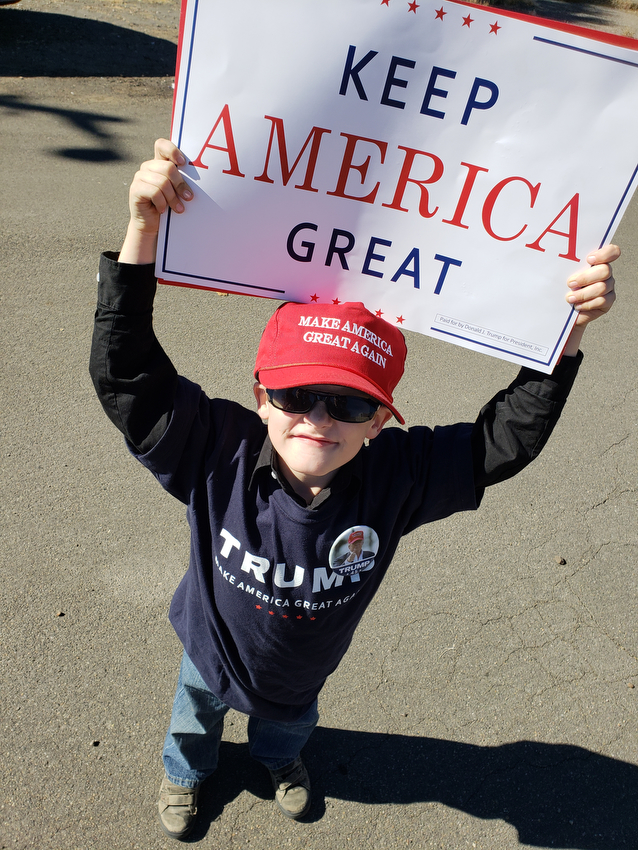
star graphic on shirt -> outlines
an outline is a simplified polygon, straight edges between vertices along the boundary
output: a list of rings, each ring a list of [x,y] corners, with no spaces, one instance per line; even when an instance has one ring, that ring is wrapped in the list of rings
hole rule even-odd
[[[313,294],[311,297],[311,301],[313,302],[317,302],[319,298],[319,295],[317,294]]]
[[[302,615],[297,615],[297,617],[296,617],[298,620],[303,618]]]
[[[341,303],[339,299],[337,298],[332,300],[333,305],[339,305]]]
[[[380,318],[383,316],[383,312],[380,309],[375,312],[375,315]]]
[[[494,24],[490,25],[490,33],[492,33],[497,34],[499,29],[503,27],[498,25],[498,21],[497,20]]]
[[[398,324],[403,324],[404,320],[404,317],[400,316],[399,315],[396,320]]]
[[[272,611],[267,612],[272,616],[274,616],[274,613],[276,612]]]
[[[468,17],[463,18],[463,26],[467,26],[469,29],[474,19],[471,18],[469,14],[468,13]]]
[[[416,2],[410,2],[409,5],[409,11],[413,11],[416,15],[416,11],[419,7],[419,3],[418,5]]]
[[[257,610],[261,610],[261,607],[263,606],[257,605],[255,606]]]
[[[288,615],[284,615],[286,614],[282,615],[283,620],[284,619],[288,619]]]
[[[439,10],[436,10],[436,18],[434,19],[439,19],[442,21],[447,12],[445,12],[442,6]]]
[[[311,617],[310,619],[311,621],[315,621],[316,619],[316,617]]]

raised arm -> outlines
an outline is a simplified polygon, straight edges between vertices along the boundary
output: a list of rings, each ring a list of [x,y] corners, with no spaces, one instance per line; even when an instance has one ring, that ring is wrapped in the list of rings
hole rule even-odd
[[[162,436],[170,420],[177,383],[176,371],[154,335],[152,313],[156,284],[153,269],[160,215],[170,206],[178,215],[184,211],[184,202],[193,196],[176,168],[186,160],[171,142],[160,140],[155,145],[155,158],[143,164],[132,182],[129,198],[131,216],[123,248],[119,255],[106,253],[101,257],[98,293],[90,362],[90,373],[99,398],[106,413],[127,439],[141,453],[148,451]]]
[[[160,217],[169,207],[177,214],[183,213],[185,209],[184,203],[192,199],[192,192],[177,169],[186,164],[186,159],[179,149],[171,142],[165,139],[160,139],[155,142],[153,159],[143,163],[133,180],[129,193],[130,219],[125,240],[120,253],[119,262],[130,264],[146,264],[154,262],[155,258]]]
[[[582,358],[579,347],[586,326],[609,311],[615,300],[614,279],[610,263],[620,256],[620,249],[614,245],[607,245],[588,256],[590,268],[573,275],[568,281],[567,300],[579,314],[565,349],[563,358],[550,376],[524,367],[510,386],[496,395],[481,411],[474,426],[472,438],[475,483],[478,490],[507,479],[519,472],[537,456],[546,444],[561,414],[574,381]]]

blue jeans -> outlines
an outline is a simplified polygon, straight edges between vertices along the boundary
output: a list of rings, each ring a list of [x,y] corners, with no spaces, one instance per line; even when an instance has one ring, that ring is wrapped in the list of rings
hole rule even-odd
[[[172,712],[170,726],[164,743],[163,760],[166,774],[170,781],[181,786],[192,788],[197,786],[213,773],[217,765],[224,718],[230,708],[210,691],[189,657],[184,651]],[[289,764],[296,759],[318,722],[317,700],[311,706],[298,721],[290,722],[279,722],[250,717],[248,723],[249,749],[251,756],[271,770],[276,770]]]

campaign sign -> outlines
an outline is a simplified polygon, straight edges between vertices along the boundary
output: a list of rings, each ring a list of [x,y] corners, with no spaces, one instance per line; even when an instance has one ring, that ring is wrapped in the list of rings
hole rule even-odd
[[[304,303],[358,301],[393,324],[551,373],[577,316],[565,301],[566,277],[585,266],[588,253],[610,240],[636,185],[638,156],[638,56],[636,41],[449,0],[239,0],[184,0],[171,138],[190,160],[182,172],[196,194],[185,214],[164,216],[156,269],[159,278],[169,282]]]

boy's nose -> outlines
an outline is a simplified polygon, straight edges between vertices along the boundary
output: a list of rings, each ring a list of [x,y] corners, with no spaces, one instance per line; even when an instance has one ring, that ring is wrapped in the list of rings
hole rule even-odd
[[[327,410],[327,407],[324,401],[319,399],[315,403],[311,409],[306,415],[306,418],[315,425],[319,425],[324,427],[332,421],[332,420]]]

